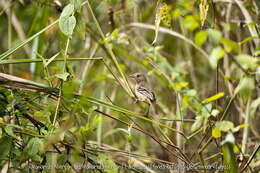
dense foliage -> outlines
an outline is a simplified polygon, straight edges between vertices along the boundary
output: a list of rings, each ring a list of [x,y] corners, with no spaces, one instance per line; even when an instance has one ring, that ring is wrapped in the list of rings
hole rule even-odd
[[[41,171],[74,172],[187,172],[256,172],[260,171],[260,113],[259,109],[260,99],[260,68],[259,64],[260,48],[259,40],[260,36],[260,2],[256,0],[134,0],[66,0],[62,1],[40,0],[0,0],[0,63],[1,67],[0,80],[0,167],[3,172],[37,172]],[[146,103],[139,101],[134,89],[135,82],[128,76],[137,72],[145,73],[148,84],[155,94],[158,114]]]

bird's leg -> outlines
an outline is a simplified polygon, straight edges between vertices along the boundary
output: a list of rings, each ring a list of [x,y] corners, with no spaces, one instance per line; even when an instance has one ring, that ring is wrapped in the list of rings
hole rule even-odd
[[[139,100],[135,98],[134,103],[135,104],[139,102]]]

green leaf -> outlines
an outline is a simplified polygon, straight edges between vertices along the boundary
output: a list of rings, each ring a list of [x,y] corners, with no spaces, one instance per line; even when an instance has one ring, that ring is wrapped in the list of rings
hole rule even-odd
[[[256,111],[259,107],[260,103],[260,97],[258,98],[253,101],[252,102],[250,106],[250,116],[254,116]]]
[[[131,142],[133,140],[133,136],[129,135],[126,135],[125,137],[128,142]]]
[[[212,116],[215,117],[220,113],[220,111],[216,109],[213,109],[211,113]]]
[[[65,17],[67,17],[71,16],[74,12],[74,6],[75,5],[69,4],[65,6],[60,16],[60,18]]]
[[[43,143],[41,139],[37,138],[31,138],[27,145],[26,146],[24,150],[24,151],[27,155],[31,157],[43,151]]]
[[[206,31],[208,35],[209,41],[215,45],[217,45],[221,39],[222,38],[222,34],[219,30],[213,29],[207,29]]]
[[[243,124],[239,125],[233,128],[232,131],[233,133],[237,132],[242,128],[244,128],[248,126],[248,124]]]
[[[200,32],[196,32],[194,40],[195,40],[195,44],[199,46],[200,47],[204,44],[207,39],[207,32],[203,31],[198,31]]]
[[[12,147],[12,138],[8,136],[4,136],[0,138],[0,152],[1,150],[0,155],[0,161],[6,159],[7,159],[8,156]]]
[[[85,40],[86,34],[86,23],[87,23],[82,15],[81,15],[77,17],[77,24],[75,30],[77,34],[81,40]]]
[[[59,52],[53,56],[49,59],[48,60],[44,65],[45,69],[57,56],[61,53]]]
[[[245,54],[241,54],[236,57],[236,58],[240,65],[246,70],[251,69],[249,70],[255,71],[255,70],[257,66],[257,59],[249,55]]]
[[[74,6],[76,11],[80,12],[80,11],[82,0],[71,0],[71,2]]]
[[[197,130],[201,127],[202,127],[202,125],[204,118],[203,116],[198,116],[197,115],[196,120],[192,125],[191,130],[193,132]]]
[[[216,121],[215,128],[217,128],[222,131],[227,132],[230,130],[231,130],[235,127],[234,126],[233,122],[229,121],[218,121],[217,123]]]
[[[201,115],[206,119],[207,119],[211,116],[210,112],[211,114],[212,108],[212,104],[211,103],[207,103],[209,104],[204,105],[201,110]]]
[[[202,103],[204,104],[217,100],[225,95],[223,94],[225,93],[221,92],[219,93],[218,93],[208,98],[205,99],[205,101],[204,99]]]
[[[245,101],[246,100],[250,97],[251,97],[252,93],[253,90],[255,85],[254,80],[253,78],[249,77],[245,76],[247,77],[242,78],[238,86],[236,87],[235,92],[236,94],[239,93]]]
[[[64,80],[62,81],[66,81],[68,77],[70,74],[68,72],[64,72],[66,73],[58,74],[54,75],[58,78]]]
[[[213,128],[212,133],[212,137],[215,138],[220,138],[221,136],[221,132],[219,128]]]
[[[228,166],[228,169],[224,169],[224,173],[235,173],[239,172],[237,170],[236,156],[234,152],[234,145],[235,139],[232,133],[228,133],[224,141],[222,141],[221,146],[222,151],[224,160],[224,165]]]
[[[243,40],[238,43],[240,45],[244,44],[255,39],[258,39],[258,37],[252,36],[248,37],[247,37]]]
[[[8,125],[4,128],[4,129],[6,133],[10,136],[14,138],[19,139],[18,136],[15,135],[13,131],[13,127]]]
[[[76,25],[76,18],[73,16],[64,16],[66,17],[61,17],[59,21],[59,26],[61,30],[65,35],[70,36],[73,34],[73,31]]]
[[[181,16],[182,13],[180,9],[176,8],[178,9],[173,10],[172,14],[172,18],[175,19],[176,19]]]
[[[199,23],[194,16],[190,15],[189,15],[185,17],[184,20],[184,26],[188,29],[192,31],[199,27],[200,24]]]
[[[99,152],[98,157],[97,159],[100,164],[104,167],[103,171],[106,173],[117,173],[118,171],[117,165],[115,164],[113,160],[108,154],[100,153]]]
[[[226,51],[229,52],[234,51],[238,53],[239,51],[240,53],[240,49],[239,44],[234,41],[224,38],[223,37],[220,41],[224,46]]]
[[[215,48],[211,51],[211,53],[209,59],[210,64],[213,69],[216,69],[218,62],[218,60],[222,58],[224,56],[225,52],[221,47],[217,47]]]

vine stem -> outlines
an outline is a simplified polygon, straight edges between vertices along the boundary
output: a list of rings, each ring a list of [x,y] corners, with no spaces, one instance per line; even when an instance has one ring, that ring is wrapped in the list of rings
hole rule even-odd
[[[58,112],[60,105],[62,93],[63,80],[62,79],[60,80],[61,82],[59,89],[59,94],[56,108],[53,121],[53,126],[55,126],[55,123],[57,118]],[[67,72],[66,71],[67,57],[68,48],[70,40],[70,38],[68,37],[65,50],[64,60],[63,73]]]

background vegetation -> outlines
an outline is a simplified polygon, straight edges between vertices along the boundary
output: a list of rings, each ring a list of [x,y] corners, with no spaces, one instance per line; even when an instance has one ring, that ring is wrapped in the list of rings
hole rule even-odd
[[[39,0],[0,0],[0,62],[1,66],[0,81],[0,166],[3,172],[37,172],[41,171],[74,172],[220,172],[258,172],[260,168],[260,153],[259,149],[260,133],[259,129],[260,121],[259,109],[260,99],[259,57],[260,53],[259,38],[260,3],[256,0],[243,1],[239,0],[120,0],[86,1],[79,0],[63,1]],[[151,111],[149,117],[143,116],[147,108],[146,104],[137,102],[133,90],[133,81],[129,79],[128,75],[136,72],[144,72],[157,98],[158,116]]]

